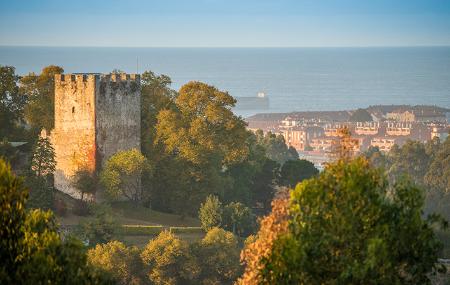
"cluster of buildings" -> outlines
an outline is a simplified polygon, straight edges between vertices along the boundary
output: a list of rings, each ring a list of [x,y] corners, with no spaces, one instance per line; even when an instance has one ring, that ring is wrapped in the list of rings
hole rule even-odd
[[[384,152],[389,152],[394,145],[400,146],[408,140],[414,140],[425,142],[437,137],[442,141],[446,139],[449,133],[448,117],[450,113],[439,108],[425,106],[421,108],[414,107],[406,108],[401,108],[387,112],[370,113],[373,120],[369,122],[350,122],[351,110],[348,117],[341,121],[331,119],[327,120],[302,116],[294,113],[275,123],[265,124],[270,127],[262,130],[283,135],[287,144],[295,148],[301,157],[312,161],[319,166],[328,160],[334,146],[339,142],[342,128],[346,128],[350,131],[352,139],[357,142],[355,146],[355,152],[363,152],[372,147],[377,147]],[[256,125],[250,120],[249,128]]]

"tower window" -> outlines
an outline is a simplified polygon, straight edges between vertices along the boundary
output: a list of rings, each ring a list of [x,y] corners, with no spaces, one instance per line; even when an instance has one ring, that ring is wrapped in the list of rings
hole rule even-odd
[[[75,107],[72,107],[72,113],[75,113]]]

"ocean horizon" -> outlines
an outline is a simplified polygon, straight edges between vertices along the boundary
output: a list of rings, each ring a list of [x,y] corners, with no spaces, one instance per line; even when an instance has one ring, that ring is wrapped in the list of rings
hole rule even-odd
[[[0,65],[11,65],[15,67],[18,74],[23,75],[29,72],[39,72],[44,67],[51,64],[62,66],[67,73],[86,72],[108,73],[115,69],[130,73],[141,73],[147,70],[170,76],[173,81],[172,87],[177,90],[184,84],[192,80],[205,82],[225,91],[236,97],[253,97],[259,92],[265,92],[270,99],[270,108],[266,110],[238,111],[240,115],[246,116],[262,112],[284,112],[301,111],[344,110],[383,104],[435,105],[450,108],[450,46],[418,47],[345,47],[261,48],[179,48],[81,47],[4,46],[0,46]]]

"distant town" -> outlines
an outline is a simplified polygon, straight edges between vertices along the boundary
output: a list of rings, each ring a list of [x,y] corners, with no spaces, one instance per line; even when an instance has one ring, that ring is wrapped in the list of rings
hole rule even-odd
[[[450,128],[449,122],[450,118],[450,109],[435,106],[383,105],[377,105],[363,109],[343,111],[318,111],[283,113],[264,113],[255,115],[246,119],[249,129],[255,131],[260,129],[264,132],[269,132],[283,136],[287,144],[295,148],[299,154],[300,158],[313,162],[318,168],[322,168],[324,163],[330,160],[330,152],[339,139],[339,129],[346,127],[350,130],[352,137],[358,141],[356,152],[365,152],[371,147],[377,147],[380,151],[387,152],[395,145],[401,146],[408,140],[415,140],[423,142],[438,138],[442,141],[446,139],[449,134]]]

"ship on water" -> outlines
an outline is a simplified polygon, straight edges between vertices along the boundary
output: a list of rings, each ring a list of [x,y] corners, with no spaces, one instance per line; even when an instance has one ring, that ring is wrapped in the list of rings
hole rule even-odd
[[[239,111],[244,110],[268,110],[269,108],[269,99],[267,95],[263,92],[258,92],[256,96],[250,97],[235,97],[237,101],[236,105],[234,109]]]

